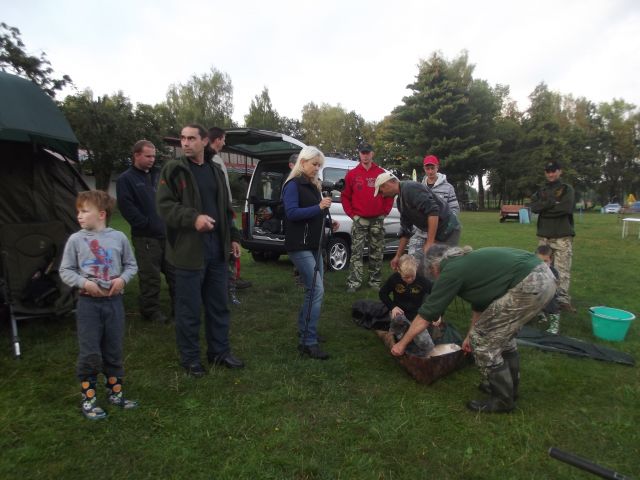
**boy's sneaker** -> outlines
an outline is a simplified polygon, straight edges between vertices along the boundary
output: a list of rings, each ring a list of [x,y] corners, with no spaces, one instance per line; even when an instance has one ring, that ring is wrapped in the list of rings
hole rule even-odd
[[[99,420],[103,419],[107,417],[107,413],[101,408],[97,404],[96,398],[84,400],[82,403],[82,412],[85,417],[90,420]]]
[[[126,410],[129,409],[133,409],[138,406],[138,402],[134,400],[125,399],[122,392],[115,394],[114,392],[108,396],[108,401],[111,405],[118,406]]]

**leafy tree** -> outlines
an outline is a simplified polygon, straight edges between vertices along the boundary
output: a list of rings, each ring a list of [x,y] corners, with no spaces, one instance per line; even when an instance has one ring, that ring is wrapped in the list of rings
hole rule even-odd
[[[40,56],[29,55],[25,50],[25,46],[21,38],[21,34],[19,29],[8,25],[4,23],[0,23],[0,68],[3,72],[7,71],[29,79],[39,86],[50,96],[54,98],[57,91],[59,91],[67,85],[72,85],[72,80],[68,75],[64,75],[60,78],[53,78],[53,70],[49,61],[44,52],[40,52]]]
[[[357,146],[360,141],[364,140],[371,141],[364,136],[372,133],[372,127],[366,123],[362,117],[353,111],[348,112],[340,105],[332,106],[326,103],[319,106],[311,102],[303,106],[301,123],[304,134],[304,143],[311,145],[315,145],[328,155],[354,158],[357,154]]]
[[[565,128],[567,123],[562,107],[562,98],[560,94],[549,90],[544,82],[538,85],[530,95],[531,104],[524,117],[523,122],[524,136],[520,151],[523,161],[522,166],[520,187],[526,194],[530,194],[536,190],[544,179],[542,172],[545,163],[552,160],[558,161],[562,165],[565,178],[571,180],[573,175],[570,158],[567,154],[566,139],[562,134],[563,122]]]
[[[223,128],[233,126],[232,114],[233,110],[233,89],[231,80],[228,74],[219,71],[212,67],[210,72],[201,76],[193,75],[186,84],[174,84],[170,86],[166,95],[166,115],[170,125],[171,134],[178,135],[184,125],[195,122],[201,124],[206,128],[217,126]]]
[[[252,101],[250,106],[249,113],[244,118],[246,127],[262,129],[277,132],[281,131],[282,121],[278,113],[273,108],[269,94],[268,88],[265,86],[260,95],[256,95]]]
[[[601,192],[603,202],[616,197],[622,204],[627,193],[638,193],[640,186],[640,165],[638,159],[640,155],[640,114],[635,110],[635,106],[617,98],[610,103],[604,103],[599,106],[598,110],[602,118],[605,130],[604,135],[603,152],[604,163],[602,168],[604,180]]]
[[[562,131],[567,155],[571,160],[572,172],[574,179],[574,185],[577,195],[576,200],[585,200],[584,193],[599,189],[605,185],[602,181],[603,171],[603,144],[605,140],[605,131],[601,116],[595,104],[583,97],[576,99],[569,95],[563,98],[563,113],[569,124]]]
[[[304,137],[304,134],[301,121],[297,119],[282,116],[280,119],[281,124],[280,127],[280,132],[300,140]]]
[[[154,112],[155,108],[147,105],[139,105],[134,109],[129,99],[121,92],[109,96],[107,95],[94,99],[91,91],[87,90],[80,94],[66,97],[62,105],[62,109],[77,136],[81,146],[87,150],[88,158],[88,165],[93,171],[96,181],[96,189],[108,190],[112,172],[122,170],[130,164],[131,148],[136,141],[143,138],[153,142],[157,148],[162,148],[162,125],[159,120],[159,116]]]
[[[398,146],[407,153],[408,160],[402,164],[404,171],[409,173],[413,168],[421,169],[421,158],[427,153],[435,154],[442,160],[450,182],[462,185],[474,176],[478,176],[482,185],[482,176],[499,144],[493,132],[495,118],[500,110],[502,90],[498,87],[491,89],[486,82],[473,79],[474,66],[468,63],[468,53],[464,52],[450,62],[436,52],[428,59],[420,62],[416,80],[406,88],[412,89],[412,94],[403,98],[403,104],[394,109],[382,140]]]

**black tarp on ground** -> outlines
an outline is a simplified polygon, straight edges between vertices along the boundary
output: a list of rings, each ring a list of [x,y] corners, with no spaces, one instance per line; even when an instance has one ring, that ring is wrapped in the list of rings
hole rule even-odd
[[[584,341],[560,335],[556,335],[547,333],[528,326],[524,326],[517,336],[517,342],[519,345],[535,347],[542,350],[566,354],[576,356],[592,358],[598,360],[618,363],[631,366],[635,365],[635,360],[631,355],[603,346],[589,343]]]

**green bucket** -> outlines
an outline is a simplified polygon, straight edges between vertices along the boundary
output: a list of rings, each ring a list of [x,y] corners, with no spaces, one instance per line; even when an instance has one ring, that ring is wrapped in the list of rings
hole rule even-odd
[[[623,341],[629,328],[631,321],[635,319],[635,315],[627,311],[603,306],[598,306],[589,308],[591,316],[593,332],[596,337],[606,340],[613,341]]]

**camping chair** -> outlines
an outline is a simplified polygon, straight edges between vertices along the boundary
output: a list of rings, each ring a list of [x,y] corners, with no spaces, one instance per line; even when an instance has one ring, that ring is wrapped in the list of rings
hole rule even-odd
[[[0,262],[2,266],[0,281],[2,285],[1,295],[9,313],[12,332],[12,341],[16,358],[20,358],[21,353],[17,322],[23,319],[57,317],[69,313],[73,308],[74,301],[71,289],[63,284],[58,274],[58,269],[67,237],[64,224],[58,221],[43,223],[17,224],[0,225]]]

